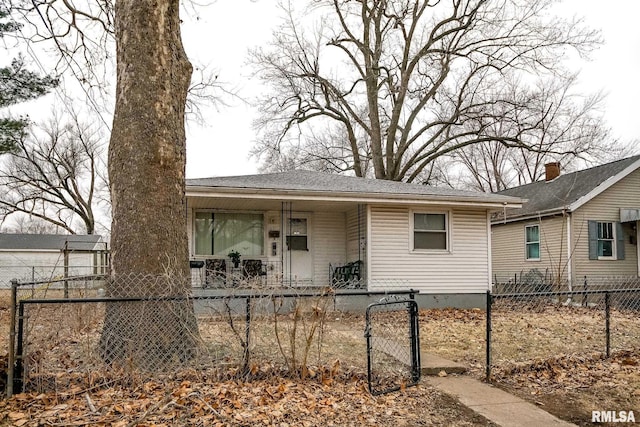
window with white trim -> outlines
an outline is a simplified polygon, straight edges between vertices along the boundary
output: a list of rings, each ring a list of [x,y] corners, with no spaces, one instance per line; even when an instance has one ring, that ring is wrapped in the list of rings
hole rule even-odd
[[[449,249],[448,222],[448,213],[433,213],[413,212],[413,250],[441,250],[445,251]]]
[[[615,230],[613,222],[597,222],[597,254],[599,258],[615,258]]]
[[[588,220],[589,260],[625,260],[625,233],[622,224],[616,221],[606,221]]]
[[[539,225],[529,225],[525,227],[525,251],[527,260],[540,260],[540,240]]]

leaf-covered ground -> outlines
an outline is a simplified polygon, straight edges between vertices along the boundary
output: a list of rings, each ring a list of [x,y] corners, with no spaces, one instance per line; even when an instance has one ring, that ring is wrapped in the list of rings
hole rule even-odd
[[[499,387],[535,404],[562,419],[584,426],[591,425],[591,411],[632,411],[640,415],[640,316],[632,312],[611,312],[611,340],[612,354],[609,359],[604,357],[605,346],[604,317],[602,311],[560,306],[550,306],[540,310],[511,310],[495,313],[492,334],[492,382]],[[470,374],[480,379],[484,378],[486,318],[483,310],[447,310],[422,310],[420,318],[421,346],[423,352],[428,351],[467,365]]]
[[[109,383],[107,378],[94,378],[79,383],[104,384],[89,388],[79,386],[61,387],[42,393],[21,394],[0,402],[0,425],[34,426],[103,425],[129,426],[194,425],[311,425],[374,425],[378,426],[449,425],[491,425],[487,421],[448,397],[423,384],[381,397],[372,397],[366,389],[362,315],[338,316],[327,323],[324,355],[341,361],[344,371],[335,376],[298,380],[288,379],[274,372],[249,381],[216,380],[203,374],[190,376],[185,374],[161,381],[138,381],[135,386],[125,387]],[[604,359],[604,317],[600,311],[555,306],[536,310],[519,309],[496,311],[493,326],[493,380],[496,385],[538,405],[557,416],[580,425],[590,425],[592,410],[634,410],[640,417],[640,318],[637,314],[612,312],[612,358]],[[483,310],[420,310],[421,350],[463,363],[469,368],[469,374],[481,379],[484,375],[486,318]],[[264,342],[269,343],[267,331],[260,330]]]
[[[114,426],[118,427],[139,426],[323,426],[421,426],[436,425],[489,426],[493,425],[453,399],[425,385],[407,388],[391,394],[375,397],[370,395],[362,378],[342,376],[338,379],[295,381],[274,377],[248,382],[240,381],[208,382],[199,377],[191,379],[183,378],[163,382],[149,381],[135,388],[105,387],[88,390],[73,388],[61,393],[31,394],[19,394],[8,400],[0,402],[0,425],[23,426]]]
[[[640,352],[621,351],[612,355],[609,359],[605,359],[602,354],[582,355],[564,355],[551,358],[535,360],[529,363],[520,364],[496,370],[494,374],[494,381],[502,388],[536,404],[558,417],[582,426],[591,425],[591,411],[627,411],[631,410],[640,416]]]

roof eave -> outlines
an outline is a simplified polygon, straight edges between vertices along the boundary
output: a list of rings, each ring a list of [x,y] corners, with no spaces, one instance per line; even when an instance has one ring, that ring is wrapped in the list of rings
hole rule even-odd
[[[446,203],[461,206],[475,206],[487,208],[503,209],[522,208],[522,200],[513,197],[503,196],[498,199],[488,199],[459,196],[429,195],[394,193],[325,192],[276,189],[265,189],[230,187],[216,187],[188,186],[186,193],[187,197],[243,198],[272,200],[276,199],[287,200],[293,200],[326,201],[386,204],[422,204],[429,205]]]
[[[567,207],[560,208],[553,208],[548,210],[532,213],[515,216],[511,216],[506,218],[502,218],[498,220],[492,220],[490,225],[496,225],[514,222],[518,222],[525,221],[533,219],[540,219],[545,217],[554,216],[568,212],[573,212]]]

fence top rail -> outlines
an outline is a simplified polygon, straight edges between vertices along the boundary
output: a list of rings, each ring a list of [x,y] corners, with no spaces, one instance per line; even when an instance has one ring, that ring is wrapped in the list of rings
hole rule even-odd
[[[19,305],[30,304],[50,304],[73,303],[91,303],[114,302],[147,302],[170,301],[209,300],[234,299],[282,298],[334,296],[373,296],[396,295],[413,295],[418,292],[414,290],[395,290],[391,292],[379,291],[333,291],[327,292],[315,292],[267,293],[251,293],[220,295],[172,296],[144,297],[105,297],[83,298],[71,298],[37,299],[33,298],[25,299],[19,301]]]
[[[36,281],[20,282],[16,280],[12,280],[11,283],[17,287],[39,285],[44,284],[59,283],[71,281],[98,280],[103,280],[108,278],[109,276],[105,274],[89,274],[87,275],[77,275],[69,276],[61,278],[57,278],[45,279]]]
[[[491,293],[491,297],[495,299],[504,298],[531,297],[541,297],[564,296],[579,296],[601,294],[637,293],[640,293],[640,288],[629,288],[625,289],[594,290],[555,291],[547,292],[535,292],[513,293],[501,293],[497,294]]]

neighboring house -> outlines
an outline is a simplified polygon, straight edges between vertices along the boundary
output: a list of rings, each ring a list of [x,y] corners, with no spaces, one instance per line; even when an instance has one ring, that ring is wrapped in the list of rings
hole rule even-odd
[[[108,261],[106,249],[107,245],[99,235],[15,234],[2,234],[0,236],[0,284],[5,285],[12,279],[25,280],[40,280],[63,275],[66,271],[71,275],[84,275],[104,272]]]
[[[348,267],[358,267],[347,279],[356,279],[360,286],[373,290],[400,288],[435,294],[466,293],[485,293],[491,284],[490,255],[490,214],[498,209],[521,207],[519,199],[498,195],[438,188],[422,185],[360,178],[306,171],[293,171],[259,175],[194,179],[187,180],[188,228],[192,267],[205,266],[204,284],[218,282],[230,287],[228,276],[236,269],[228,255],[232,251],[238,251],[242,260],[261,271],[263,283],[311,286],[327,286]]]
[[[546,164],[546,180],[502,191],[497,194],[518,197],[527,200],[520,209],[506,209],[494,216],[492,223],[492,246],[493,272],[499,283],[510,275],[536,270],[552,279],[559,285],[582,286],[584,278],[623,277],[638,277],[640,269],[640,255],[638,246],[640,218],[640,155],[561,176],[559,163]]]

